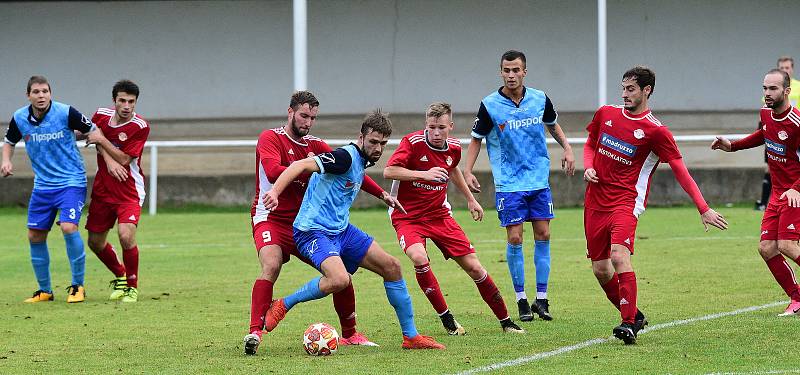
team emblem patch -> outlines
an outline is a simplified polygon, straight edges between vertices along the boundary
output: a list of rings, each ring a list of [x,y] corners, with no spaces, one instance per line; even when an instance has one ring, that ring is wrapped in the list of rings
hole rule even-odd
[[[786,140],[788,138],[788,134],[783,130],[782,130],[778,132],[778,138],[781,140]]]
[[[451,156],[448,156],[445,161],[448,166],[451,166],[453,162],[453,160]]]
[[[502,132],[506,126],[506,123],[501,123],[503,124],[499,124],[498,127],[500,130]]]
[[[29,142],[31,138],[30,134],[26,134],[24,137],[24,141],[27,143]]]
[[[645,135],[643,130],[641,129],[636,129],[633,133],[633,134],[636,139],[640,139],[644,138]]]
[[[124,132],[120,132],[118,136],[118,139],[123,142],[127,140],[128,138],[127,134]]]

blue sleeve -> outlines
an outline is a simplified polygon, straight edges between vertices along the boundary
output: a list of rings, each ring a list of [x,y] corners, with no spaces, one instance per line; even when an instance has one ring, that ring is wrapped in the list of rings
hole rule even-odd
[[[352,164],[352,158],[349,152],[341,147],[331,152],[323,153],[313,157],[320,169],[320,173],[327,173],[339,175],[343,174],[349,170]]]
[[[493,122],[483,102],[482,101],[479,110],[474,122],[471,135],[472,137],[482,139],[490,133],[494,126]]]
[[[554,125],[557,121],[558,116],[551,101],[549,97],[546,96],[546,100],[545,107],[542,119],[542,123],[549,125]]]
[[[12,117],[7,130],[4,141],[9,144],[14,145],[19,142],[23,138],[16,123],[14,118]]]
[[[94,129],[95,125],[87,118],[74,108],[70,106],[69,110],[68,121],[68,127],[73,130],[76,130],[84,134],[89,132]]]

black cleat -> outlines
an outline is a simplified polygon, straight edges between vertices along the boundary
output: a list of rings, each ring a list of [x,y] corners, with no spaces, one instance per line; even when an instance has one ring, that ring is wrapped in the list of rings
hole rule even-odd
[[[523,322],[527,322],[532,321],[534,317],[531,310],[531,306],[528,303],[527,299],[524,298],[517,301],[519,313],[520,320]]]
[[[466,334],[465,330],[454,318],[451,312],[447,311],[442,315],[440,317],[442,324],[450,336],[451,335],[458,336],[462,336]]]
[[[634,332],[637,336],[642,329],[649,324],[644,314],[639,310],[638,310],[635,318],[634,327]]]
[[[553,319],[549,311],[549,303],[548,299],[536,299],[535,302],[531,306],[531,310],[537,314],[540,317],[538,318],[548,321],[554,320]]]
[[[523,334],[526,332],[521,328],[509,318],[500,321],[501,326],[504,333],[514,333]]]
[[[634,324],[628,323],[623,322],[620,326],[615,327],[613,330],[613,335],[617,338],[621,340],[627,345],[636,344],[636,330]]]
[[[261,337],[254,333],[250,333],[244,337],[243,343],[244,347],[244,353],[247,355],[255,355],[257,351],[259,345],[261,341]]]

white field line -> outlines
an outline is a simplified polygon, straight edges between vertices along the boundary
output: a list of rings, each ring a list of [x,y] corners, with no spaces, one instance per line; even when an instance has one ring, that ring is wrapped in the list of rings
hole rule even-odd
[[[713,241],[736,240],[758,240],[760,237],[756,235],[750,235],[748,236],[729,236],[723,237],[701,236],[668,237],[660,238],[637,238],[636,241]],[[551,238],[550,241],[555,243],[562,242],[585,242],[585,238],[581,237],[582,238]],[[504,239],[492,239],[490,240],[483,240],[471,241],[474,243],[505,243],[508,241]]]
[[[597,338],[589,340],[573,345],[561,347],[551,351],[538,353],[532,355],[490,365],[479,367],[458,373],[458,375],[465,375],[498,370],[507,367],[517,366],[566,353],[592,346],[616,340],[613,336],[605,338]],[[753,306],[732,311],[712,314],[704,316],[674,321],[655,325],[639,332],[639,335],[658,330],[692,323],[696,322],[709,320],[746,313],[786,304],[789,301],[780,301],[758,306]]]
[[[770,370],[750,372],[717,372],[705,374],[708,375],[756,375],[779,374],[793,374],[800,373],[800,370],[796,369],[790,369],[786,370]]]

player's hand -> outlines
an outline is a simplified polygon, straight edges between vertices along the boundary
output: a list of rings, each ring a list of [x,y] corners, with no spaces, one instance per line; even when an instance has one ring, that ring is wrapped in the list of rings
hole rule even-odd
[[[468,202],[468,210],[469,208],[471,214],[474,221],[482,221],[484,215],[484,211],[482,207],[477,201],[477,200],[474,199]]]
[[[388,206],[398,210],[404,214],[407,214],[407,212],[396,197],[391,196],[389,193],[384,191],[381,198],[385,203]]]
[[[589,168],[585,170],[584,175],[584,180],[591,183],[598,183],[599,181],[596,170],[593,168]]]
[[[712,142],[711,147],[712,151],[717,149],[722,150],[726,152],[731,152],[732,148],[731,141],[724,137],[718,136],[717,136],[715,140]]]
[[[436,182],[442,183],[447,181],[449,177],[448,172],[446,169],[439,167],[434,167],[427,171],[422,171],[421,173],[423,180],[427,181]]]
[[[707,225],[711,225],[720,229],[720,230],[724,230],[728,228],[728,223],[723,216],[714,210],[710,209],[701,215],[702,222],[707,233],[709,229]]]
[[[11,162],[4,162],[0,168],[0,173],[3,177],[7,177],[13,175],[13,166]]]
[[[127,169],[118,163],[107,163],[107,169],[110,175],[119,181],[124,182],[128,178],[128,174]]]
[[[481,192],[480,187],[480,185],[476,177],[470,172],[464,171],[463,173],[465,180],[470,190],[474,193],[479,193]]]
[[[563,156],[561,161],[562,163],[562,168],[568,176],[573,176],[575,171],[575,160],[574,155],[571,148],[568,148],[564,150]]]
[[[93,131],[89,132],[86,136],[86,141],[87,145],[92,144],[96,144],[100,143],[103,139],[105,139],[104,135],[101,129],[98,127]]]
[[[263,196],[262,201],[266,209],[271,211],[275,209],[278,205],[278,197],[274,190],[270,189],[272,190],[267,191]]]
[[[779,200],[787,199],[790,207],[794,207],[795,208],[800,207],[800,192],[797,192],[799,191],[792,189],[790,189],[786,191],[780,196]]]

